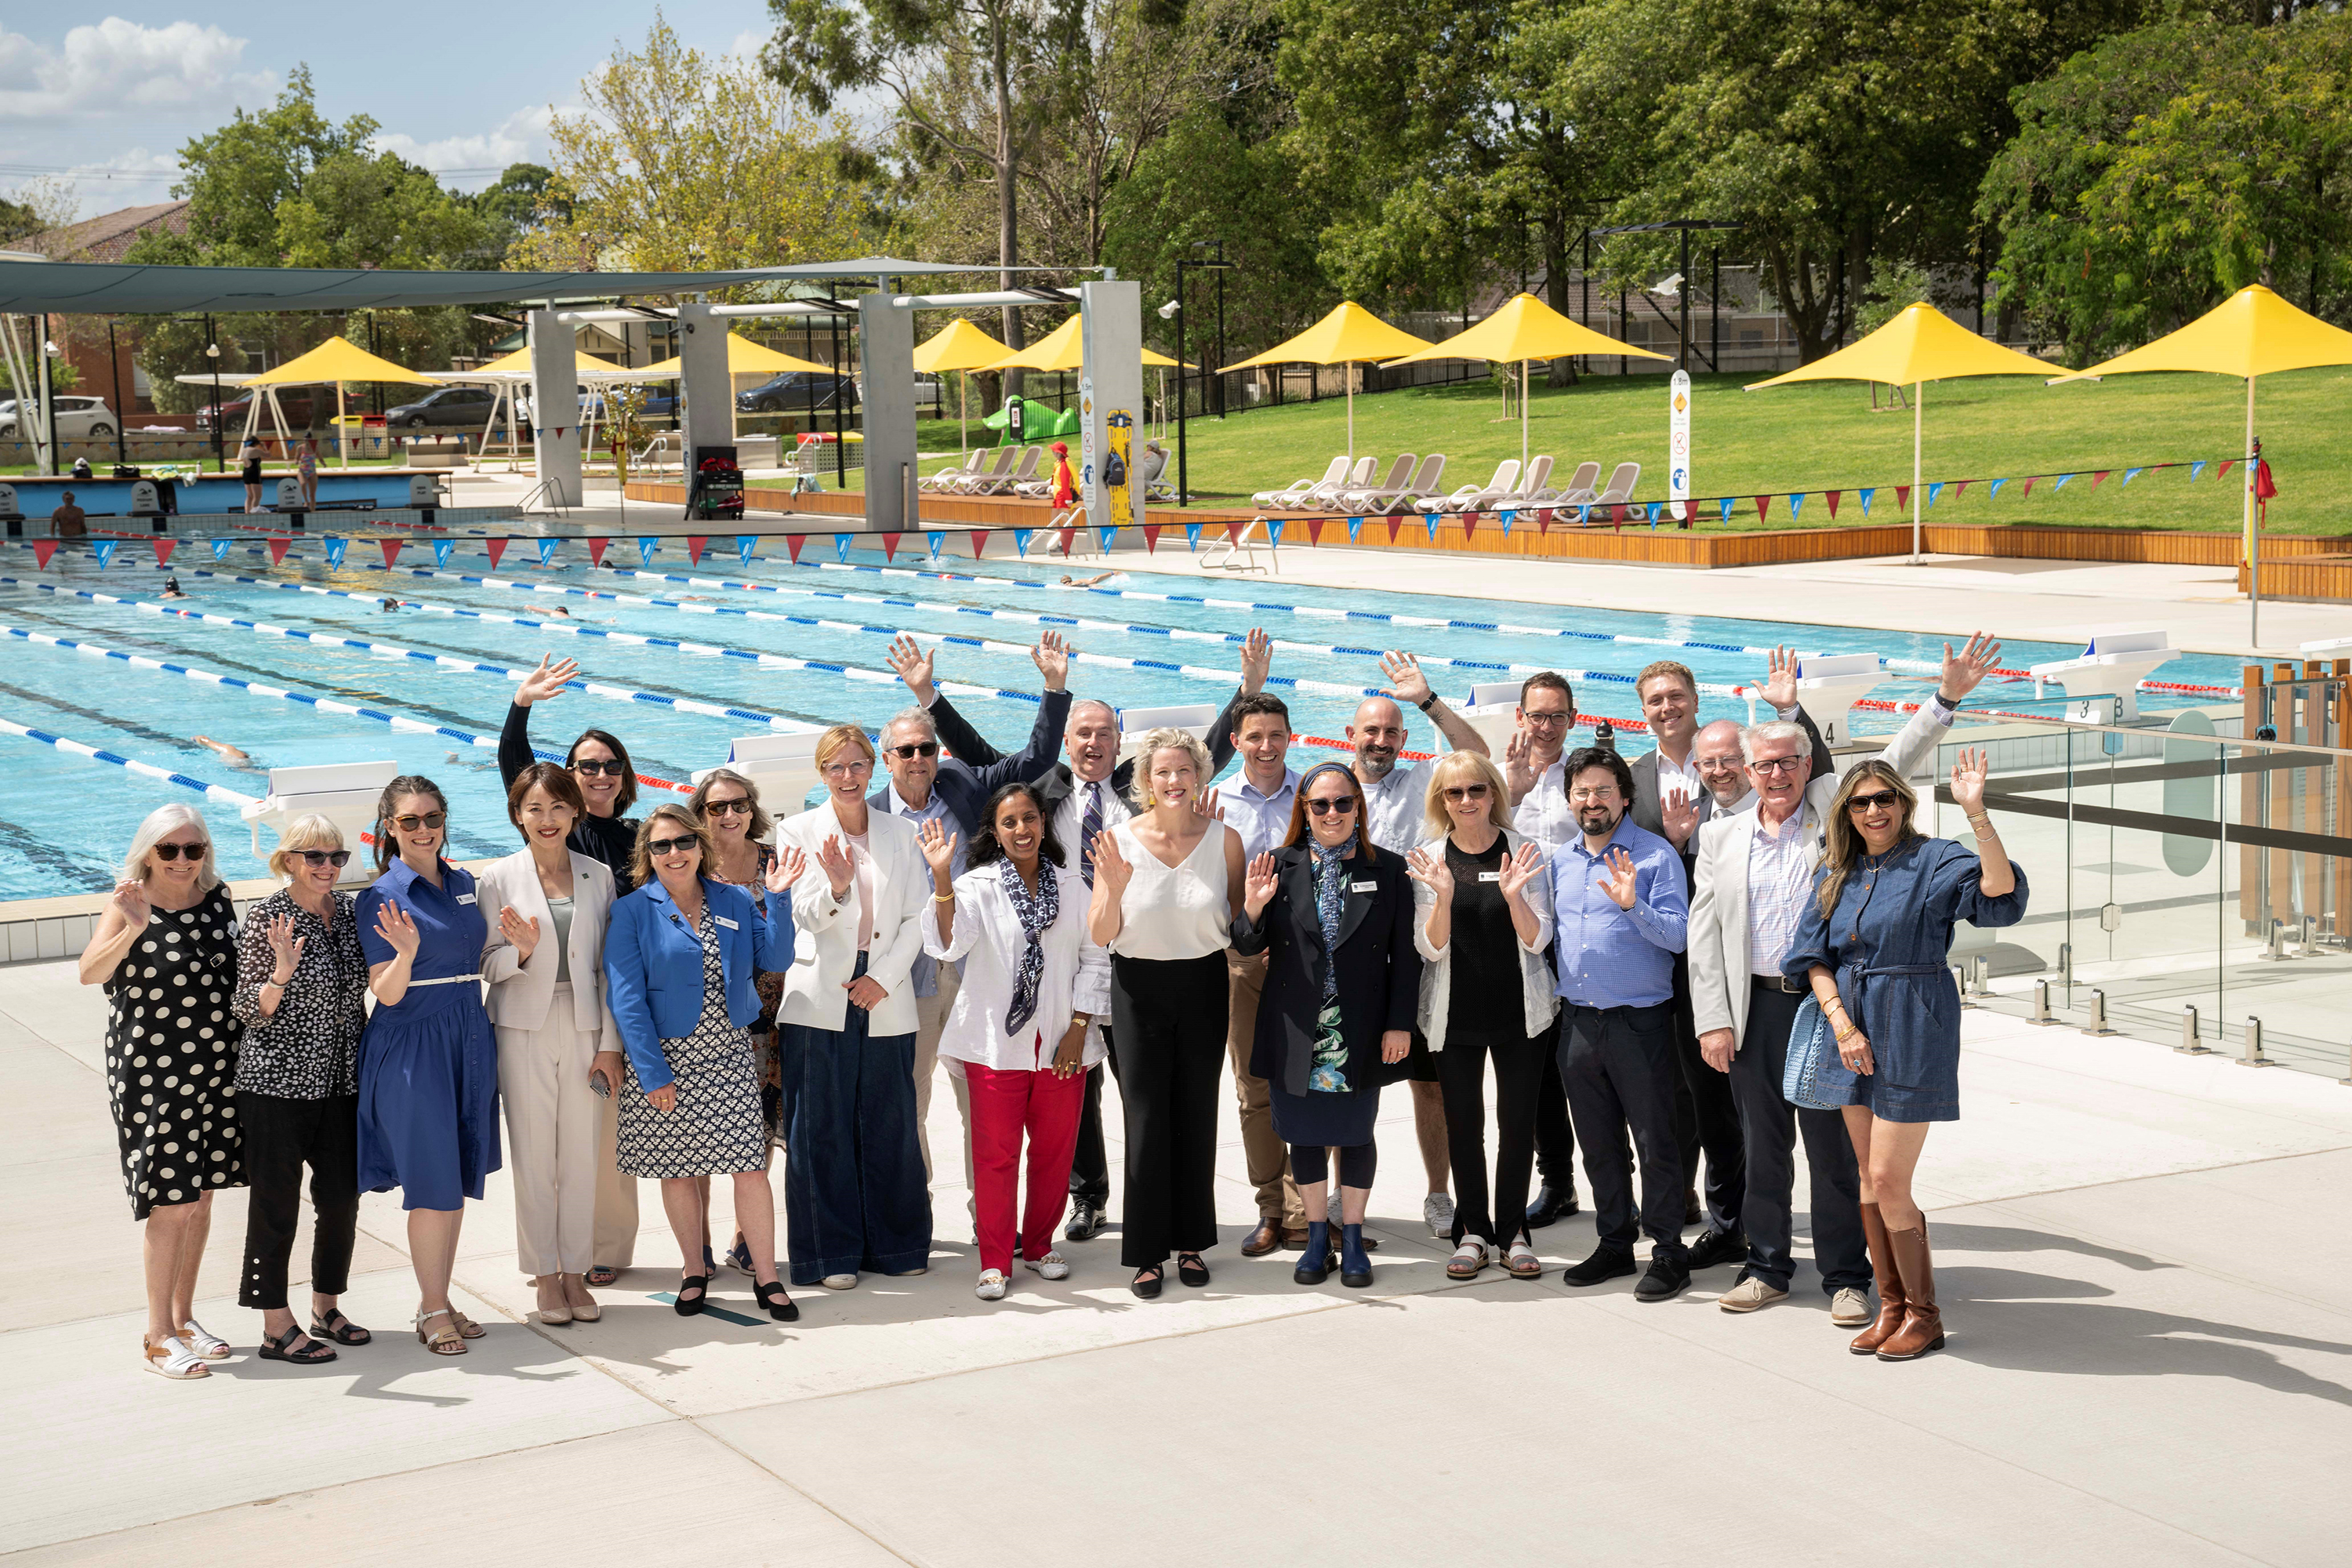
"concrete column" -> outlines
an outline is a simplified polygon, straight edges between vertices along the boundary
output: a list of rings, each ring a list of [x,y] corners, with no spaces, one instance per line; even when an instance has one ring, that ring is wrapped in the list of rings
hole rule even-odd
[[[1091,527],[1138,526],[1143,524],[1145,490],[1139,474],[1143,433],[1139,284],[1131,280],[1097,280],[1080,285],[1083,365],[1079,388],[1082,445],[1081,491]],[[1109,452],[1121,450],[1125,482],[1115,489],[1101,482]]]
[[[558,319],[552,308],[530,311],[527,328],[532,363],[531,406],[536,468],[550,505],[570,507],[583,503],[581,413],[574,329]]]
[[[679,387],[680,426],[688,453],[689,476],[698,464],[702,448],[734,446],[733,394],[727,355],[728,320],[714,316],[708,303],[684,303],[677,309],[681,374]]]
[[[892,294],[886,291],[858,297],[858,361],[863,373],[860,405],[864,447],[867,527],[881,531],[900,531],[919,528],[919,516],[911,514],[908,495],[917,461],[917,434],[913,381],[913,308],[894,305]]]

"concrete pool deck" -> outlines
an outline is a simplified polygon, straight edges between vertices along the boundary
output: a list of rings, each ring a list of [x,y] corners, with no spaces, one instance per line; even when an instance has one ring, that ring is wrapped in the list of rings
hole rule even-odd
[[[541,1327],[513,1261],[510,1193],[502,1175],[467,1217],[457,1299],[489,1330],[465,1359],[432,1361],[403,1328],[415,1299],[394,1202],[366,1200],[350,1310],[379,1337],[325,1370],[294,1370],[254,1358],[257,1316],[231,1304],[245,1194],[218,1198],[198,1316],[241,1348],[207,1383],[178,1386],[138,1370],[141,1282],[100,1068],[103,1003],[58,963],[14,967],[0,1005],[9,1270],[0,1278],[0,1342],[17,1371],[0,1451],[0,1546],[36,1563],[401,1562],[459,1540],[473,1562],[675,1553],[751,1563],[1389,1563],[1729,1556],[1760,1535],[1816,1562],[2326,1563],[2342,1560],[2342,1462],[2352,1447],[2352,1246],[2328,1220],[2352,1183],[2352,1089],[1969,1013],[1963,1121],[1936,1131],[1922,1169],[1952,1338],[1947,1351],[1906,1367],[1847,1356],[1808,1268],[1791,1301],[1744,1319],[1716,1310],[1728,1268],[1673,1303],[1636,1305],[1627,1281],[1571,1292],[1556,1271],[1591,1244],[1589,1216],[1538,1232],[1548,1278],[1450,1285],[1424,1226],[1407,1101],[1391,1096],[1373,1214],[1383,1242],[1370,1291],[1294,1287],[1289,1255],[1244,1261],[1233,1250],[1252,1205],[1227,1127],[1213,1286],[1136,1302],[1109,1237],[1070,1247],[1077,1273],[1063,1286],[1023,1275],[1000,1306],[972,1300],[951,1097],[933,1097],[939,1237],[928,1277],[803,1293],[799,1324],[751,1321],[746,1282],[723,1279],[714,1300],[739,1318],[679,1319],[651,1295],[674,1286],[673,1248],[648,1194],[637,1267],[605,1292],[600,1324]]]

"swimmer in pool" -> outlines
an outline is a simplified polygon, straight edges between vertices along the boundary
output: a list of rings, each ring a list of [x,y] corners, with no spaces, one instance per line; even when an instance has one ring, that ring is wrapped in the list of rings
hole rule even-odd
[[[532,605],[527,605],[523,606],[527,612],[548,616],[558,616],[570,618],[571,615],[569,609],[561,605],[547,607]]]
[[[384,613],[393,613],[404,607],[404,602],[395,597],[386,596],[380,601],[380,610]]]
[[[234,745],[200,734],[190,737],[193,742],[205,747],[232,766],[251,771],[257,771],[248,753]]]
[[[1089,588],[1098,585],[1119,574],[1113,572],[1106,572],[1086,579],[1076,579],[1066,574],[1063,575],[1060,580],[1062,585],[1082,588]]]
[[[181,586],[175,575],[168,576],[165,584],[159,596],[165,600],[185,599],[189,596]]]

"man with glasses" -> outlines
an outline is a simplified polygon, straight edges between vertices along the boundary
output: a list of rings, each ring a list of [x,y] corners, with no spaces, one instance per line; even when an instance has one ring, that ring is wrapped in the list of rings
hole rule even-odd
[[[1554,672],[1543,671],[1528,678],[1522,685],[1515,732],[1507,746],[1504,771],[1516,830],[1535,840],[1548,856],[1577,832],[1568,801],[1565,772],[1566,739],[1577,721],[1573,693],[1567,679]],[[1575,1139],[1555,1049],[1546,1048],[1537,1110],[1535,1159],[1538,1188],[1525,1215],[1528,1226],[1537,1229],[1580,1212],[1573,1177]]]
[[[1782,720],[1745,731],[1742,752],[1753,805],[1715,815],[1696,835],[1695,887],[1688,930],[1688,976],[1703,1065],[1727,1079],[1739,1119],[1747,1165],[1740,1211],[1748,1245],[1741,1276],[1718,1302],[1725,1311],[1745,1314],[1786,1299],[1793,1274],[1791,1215],[1796,1141],[1801,1131],[1810,1167],[1812,1247],[1836,1326],[1858,1327],[1870,1321],[1870,1270],[1862,1228],[1855,1158],[1840,1111],[1793,1109],[1780,1093],[1789,1035],[1807,986],[1780,973],[1811,892],[1825,816],[1838,788],[1837,771],[1811,725]],[[1960,702],[1997,663],[2000,645],[1977,633],[1957,655],[1947,643],[1937,688],[1881,754],[1906,777],[1931,760]]]

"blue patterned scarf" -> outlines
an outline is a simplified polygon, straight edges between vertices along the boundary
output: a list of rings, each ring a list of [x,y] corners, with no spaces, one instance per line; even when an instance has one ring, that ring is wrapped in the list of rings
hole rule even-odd
[[[1360,834],[1352,834],[1347,843],[1328,849],[1310,837],[1307,843],[1315,880],[1317,912],[1327,964],[1308,1087],[1310,1091],[1349,1093],[1349,1087],[1344,1072],[1348,1054],[1342,1030],[1337,983],[1337,944],[1344,908],[1346,864],[1360,841]]]
[[[1058,881],[1055,867],[1040,858],[1036,892],[1033,897],[1010,858],[999,861],[1001,879],[1026,938],[1006,1021],[1007,1036],[1017,1036],[1036,1015],[1044,963],[1041,936],[1059,921]]]

